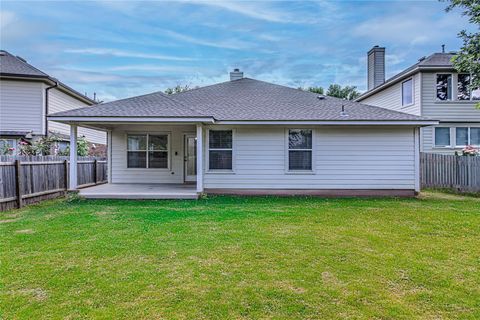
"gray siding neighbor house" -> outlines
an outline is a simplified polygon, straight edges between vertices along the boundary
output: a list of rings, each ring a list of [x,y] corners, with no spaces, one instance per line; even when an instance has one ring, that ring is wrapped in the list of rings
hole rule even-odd
[[[101,186],[83,189],[79,192],[86,197],[100,197],[147,198],[196,197],[202,193],[360,195],[412,195],[419,190],[419,127],[435,125],[437,121],[414,115],[321,95],[244,77],[242,72],[234,70],[229,81],[170,95],[159,92],[100,104],[94,107],[65,111],[49,115],[49,120],[70,125],[73,137],[79,125],[106,131],[108,136],[109,184]],[[76,172],[71,170],[70,189],[76,189]],[[70,162],[74,164],[76,160],[72,154]]]
[[[460,151],[467,145],[480,147],[480,110],[474,107],[480,100],[480,89],[469,91],[467,87],[470,81],[470,75],[456,72],[451,62],[454,53],[435,53],[427,57],[421,58],[418,62],[386,81],[374,82],[370,79],[381,79],[381,74],[385,75],[385,49],[375,46],[368,54],[368,90],[357,99],[358,102],[439,120],[439,124],[433,127],[425,127],[421,129],[421,151],[426,152],[452,154],[456,151]]]
[[[91,106],[98,103],[29,64],[25,60],[6,51],[0,49],[0,147],[8,144],[18,151],[17,144],[20,139],[32,140],[48,135],[55,134],[63,139],[65,144],[68,144],[69,136],[69,126],[47,120],[47,113],[51,113]],[[79,132],[79,136],[85,136],[89,142],[97,144],[106,144],[106,136],[104,132],[83,128]]]

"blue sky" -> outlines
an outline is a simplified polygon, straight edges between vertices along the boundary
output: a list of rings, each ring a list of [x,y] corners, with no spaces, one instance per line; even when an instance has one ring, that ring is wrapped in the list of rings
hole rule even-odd
[[[439,51],[443,43],[448,50],[458,50],[461,44],[456,33],[467,26],[467,19],[456,12],[444,13],[445,3],[436,1],[317,1],[313,2],[287,1],[187,1],[177,2],[155,1],[11,1],[1,0],[0,5],[0,47],[24,58],[30,63],[78,90],[92,95],[94,91],[105,101],[161,90],[179,84],[201,86],[227,80],[229,71],[235,67],[241,68],[246,76],[293,87],[317,85],[326,87],[331,83],[356,86],[363,91],[366,85],[366,52],[374,45],[385,46],[387,51],[387,78],[414,63],[421,57]]]

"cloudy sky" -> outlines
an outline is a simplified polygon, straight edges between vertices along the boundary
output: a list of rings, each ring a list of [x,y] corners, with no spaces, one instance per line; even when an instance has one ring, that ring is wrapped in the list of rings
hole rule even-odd
[[[422,56],[440,51],[442,43],[449,50],[458,50],[461,44],[457,37],[458,30],[468,27],[467,19],[456,12],[444,13],[445,3],[436,1],[287,1],[185,1],[177,2],[155,1],[14,1],[2,0],[0,4],[0,47],[24,58],[33,65],[80,91],[92,95],[95,90],[104,101],[161,90],[177,84],[204,85],[227,80],[229,70],[238,66],[250,77],[295,87],[317,85],[326,87],[331,83],[356,86],[363,91],[366,85],[366,52],[374,45],[387,46],[387,78],[414,63]]]

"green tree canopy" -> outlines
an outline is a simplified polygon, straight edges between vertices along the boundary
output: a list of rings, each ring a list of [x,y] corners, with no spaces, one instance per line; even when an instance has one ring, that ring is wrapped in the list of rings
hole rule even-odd
[[[341,85],[337,84],[331,84],[328,88],[326,95],[330,96],[344,99],[349,100],[353,100],[360,96],[360,93],[356,90],[356,86],[348,86],[342,87]]]
[[[470,90],[480,88],[480,31],[479,33],[480,25],[480,0],[441,0],[450,2],[445,11],[449,12],[456,8],[462,9],[462,15],[469,18],[469,22],[477,26],[477,31],[471,33],[464,30],[460,31],[458,35],[464,42],[457,55],[452,58],[452,62],[455,68],[460,72],[470,73],[472,76],[472,80],[470,86],[469,85]],[[480,103],[478,103],[476,108],[480,108]]]
[[[183,85],[185,86],[180,85],[176,85],[176,86],[172,88],[168,88],[163,91],[167,94],[172,94],[179,93],[187,91],[191,89],[189,85]]]

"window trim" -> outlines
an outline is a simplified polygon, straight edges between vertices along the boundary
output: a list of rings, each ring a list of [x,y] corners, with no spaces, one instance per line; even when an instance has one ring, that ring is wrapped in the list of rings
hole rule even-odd
[[[431,128],[433,128],[432,137],[433,147],[439,149],[445,149],[452,148],[452,139],[456,139],[455,138],[452,134],[452,131],[456,131],[451,129],[454,127],[448,126],[435,126]],[[436,144],[436,129],[438,128],[448,128],[449,130],[449,145],[445,146],[439,145]]]
[[[401,97],[402,107],[409,107],[415,104],[415,82],[413,77],[411,77],[401,82]],[[404,86],[403,88],[404,83],[409,82],[407,81],[412,81],[411,91],[412,101],[410,104],[404,104],[404,97],[403,92]]]
[[[167,132],[127,132],[125,135],[125,168],[128,170],[138,170],[161,171],[171,171],[171,132]],[[149,168],[148,143],[149,139],[148,138],[149,135],[167,135],[167,168]],[[138,168],[132,168],[128,167],[128,152],[133,150],[128,149],[128,135],[146,135],[147,137],[146,146],[147,150],[137,150],[142,152],[146,152],[146,167]]]
[[[315,129],[306,127],[289,127],[285,129],[285,134],[284,132],[285,140],[285,174],[315,174],[316,168],[315,162],[316,158],[316,146]],[[293,149],[300,151],[311,151],[311,160],[312,168],[309,170],[289,170],[289,150],[290,152],[289,143],[289,130],[311,130],[312,134],[312,149]]]
[[[236,132],[235,128],[227,127],[223,128],[208,128],[206,131],[205,147],[206,151],[205,153],[206,169],[206,173],[225,174],[234,174],[236,166],[236,157],[235,153],[236,147]],[[211,169],[210,166],[209,156],[210,154],[210,142],[209,136],[210,131],[232,131],[232,149],[226,148],[215,148],[211,150],[232,150],[232,169]]]

